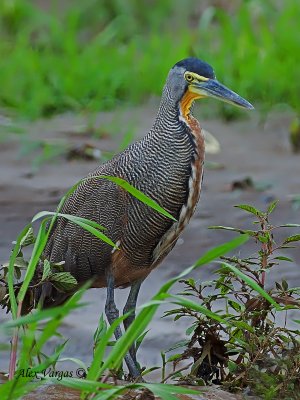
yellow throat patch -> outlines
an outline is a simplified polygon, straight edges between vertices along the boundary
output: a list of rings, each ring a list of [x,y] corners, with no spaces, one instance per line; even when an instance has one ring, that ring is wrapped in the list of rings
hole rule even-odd
[[[180,102],[181,112],[182,116],[187,120],[189,120],[190,114],[190,109],[194,100],[204,97],[198,94],[194,93],[188,89],[184,95]]]

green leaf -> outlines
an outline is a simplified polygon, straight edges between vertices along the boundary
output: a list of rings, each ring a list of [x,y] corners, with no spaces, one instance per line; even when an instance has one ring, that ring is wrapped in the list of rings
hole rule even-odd
[[[287,291],[288,289],[288,284],[286,280],[282,280],[282,287],[284,291]]]
[[[54,318],[62,313],[61,309],[59,307],[55,307],[55,308],[38,311],[31,314],[26,315],[13,320],[10,320],[0,325],[0,330],[6,330],[28,324],[36,322]],[[82,304],[75,306],[74,308],[82,307],[84,305]]]
[[[35,270],[45,246],[48,238],[49,232],[46,227],[47,223],[48,223],[48,219],[44,219],[41,223],[33,249],[31,255],[24,279],[24,280],[18,294],[17,298],[19,302],[22,302],[24,299],[29,285],[33,277]]]
[[[264,298],[272,304],[278,311],[282,310],[281,306],[276,302],[273,299],[261,286],[256,283],[253,279],[246,275],[237,268],[236,267],[225,262],[221,263],[226,266],[228,268],[243,280]]]
[[[80,367],[84,369],[87,374],[88,370],[88,369],[85,363],[81,360],[77,358],[71,357],[67,357],[63,358],[59,358],[57,361],[57,362],[61,362],[70,361],[76,364]]]
[[[17,267],[24,269],[26,269],[28,265],[28,262],[23,259],[25,258],[21,257],[16,257],[14,262],[14,266]],[[10,264],[4,264],[4,266],[8,265]]]
[[[148,334],[149,330],[147,330],[141,334],[136,340],[136,350],[138,350],[143,341],[147,334]]]
[[[246,231],[236,228],[225,226],[218,225],[216,226],[209,226],[208,229],[220,230],[224,230],[236,232],[243,234],[248,233],[248,231],[246,233]],[[249,231],[250,232],[256,233],[253,231]]]
[[[273,260],[280,260],[285,261],[292,262],[294,261],[290,258],[285,256],[278,256],[273,258],[275,259]]]
[[[84,229],[88,231],[101,240],[105,242],[115,248],[118,248],[115,243],[104,234],[99,231],[105,229],[100,225],[93,221],[91,221],[85,218],[74,216],[74,215],[58,213],[54,212],[43,211],[36,214],[32,221],[36,221],[38,219],[42,217],[48,216],[52,216],[51,215],[64,218],[80,226]]]
[[[55,273],[50,275],[49,279],[58,290],[63,291],[68,291],[72,290],[77,287],[78,284],[76,279],[68,272],[58,272],[60,273]]]
[[[8,281],[9,295],[12,314],[13,318],[17,318],[17,304],[14,287],[14,269],[15,261],[19,253],[20,247],[21,247],[21,243],[23,239],[27,234],[31,227],[31,224],[28,224],[21,232],[18,237],[9,260],[8,277]]]
[[[228,301],[229,304],[235,311],[240,312],[241,310],[241,305],[235,301],[230,299]]]
[[[26,247],[34,243],[35,241],[35,237],[34,235],[32,226],[30,226],[26,234],[22,239],[20,243],[20,247]]]
[[[48,309],[38,310],[30,314],[25,315],[13,320],[10,320],[1,324],[0,325],[0,330],[4,330],[41,321],[49,319],[53,319],[61,315],[66,315],[66,313],[73,309],[79,308],[84,306],[84,304],[78,304],[78,302],[81,297],[90,284],[90,282],[88,282],[84,285],[65,302],[64,305]]]
[[[144,376],[154,371],[162,369],[160,368],[162,367],[154,366],[149,368],[148,368],[144,370],[143,371],[141,375]]]
[[[227,326],[232,326],[232,324],[228,321],[224,319],[218,314],[214,312],[211,311],[205,307],[189,299],[176,295],[170,295],[171,300],[173,304],[179,305],[183,307],[197,311],[209,318],[217,321]]]
[[[45,259],[44,262],[43,266],[43,270],[42,281],[46,280],[52,273],[50,263],[49,261]]]
[[[92,399],[99,400],[104,400],[116,398],[115,396],[120,394],[124,391],[146,388],[156,395],[162,399],[171,400],[178,400],[178,397],[173,396],[173,394],[194,394],[199,395],[199,391],[184,387],[172,385],[164,384],[131,383],[125,386],[120,385],[118,386],[95,381],[87,379],[63,378],[59,381],[54,378],[46,378],[46,380],[51,382],[75,389],[92,393],[97,392],[96,396]]]
[[[177,349],[179,348],[186,347],[189,343],[189,341],[187,340],[182,340],[176,343],[166,350],[166,353]],[[193,326],[193,331],[195,330],[196,326]],[[188,336],[188,333],[187,334]]]
[[[238,365],[236,363],[231,360],[229,360],[228,363],[228,368],[230,373],[235,373],[237,371]]]
[[[64,317],[66,317],[72,310],[81,306],[79,302],[82,296],[89,285],[89,282],[81,288],[61,306],[55,308],[54,310],[59,309],[60,313],[53,315],[51,319],[46,323],[42,330],[41,334],[36,341],[35,350],[37,352],[41,351],[43,346],[57,331]]]
[[[243,321],[239,321],[235,320],[233,321],[234,327],[235,325],[238,329],[242,330],[246,330],[250,332],[255,333],[255,329],[250,325]]]
[[[97,328],[94,334],[94,344],[96,345],[100,339],[107,331],[107,324],[103,316],[103,313],[101,313],[98,324]]]
[[[286,224],[280,225],[280,227],[300,227],[300,224],[290,223]]]
[[[21,276],[21,269],[17,266],[15,266],[14,274],[16,279],[19,280],[20,280]]]
[[[209,226],[208,229],[223,230],[232,231],[237,232],[242,234],[246,234],[250,236],[256,236],[257,234],[257,232],[252,230],[246,230],[231,227],[223,226]]]
[[[176,361],[178,359],[182,357],[182,354],[175,354],[171,356],[170,356],[167,361],[168,362]]]
[[[27,382],[26,381],[26,385],[24,384],[23,379],[14,378],[13,380],[5,382],[5,384],[1,384],[0,387],[0,398],[3,399],[23,399],[26,394],[30,393],[43,384],[43,381],[41,380],[38,382],[31,383]]]
[[[270,214],[271,214],[276,207],[278,202],[278,200],[274,200],[276,201],[271,202],[269,206],[268,205],[267,213]]]
[[[64,272],[65,261],[59,261],[61,262],[51,263],[50,262],[51,270],[54,272]]]
[[[249,236],[244,234],[239,236],[238,236],[232,240],[207,251],[201,258],[197,260],[193,267],[196,268],[203,265],[208,263],[218,258],[228,252],[243,244],[247,241],[248,241],[249,237]]]
[[[257,239],[262,243],[268,243],[268,238],[262,235],[257,235]]]
[[[194,332],[196,328],[196,325],[193,325],[189,327],[186,329],[186,335],[188,335],[188,336]]]
[[[72,220],[68,217],[75,217],[77,221],[78,221],[91,226],[99,230],[106,230],[106,228],[94,221],[89,219],[69,214],[58,213],[54,212],[44,211],[42,211],[38,213],[33,217],[32,222],[33,222],[41,218],[43,218],[51,215],[52,216],[57,215],[57,216]]]
[[[231,231],[240,232],[240,230],[236,228],[225,226],[218,225],[214,226],[209,226],[208,229],[216,229],[214,230],[220,229],[227,230]]]
[[[126,181],[118,177],[101,175],[101,176],[96,177],[92,177],[93,179],[96,178],[101,178],[106,179],[117,184],[117,185],[121,187],[136,198],[153,209],[165,216],[173,220],[174,221],[178,221],[172,215],[163,208],[155,201],[150,198],[130,184]],[[86,179],[90,179],[92,178],[88,178]]]
[[[88,374],[88,379],[98,379],[101,374],[108,368],[118,368],[128,350],[134,341],[143,333],[153,317],[159,305],[166,301],[170,298],[168,291],[174,284],[195,269],[213,260],[247,241],[249,237],[246,235],[240,235],[232,240],[214,248],[208,251],[192,266],[181,272],[178,276],[171,279],[162,286],[154,297],[146,305],[144,304],[138,309],[141,309],[136,318],[119,340],[118,340],[101,367],[99,368],[100,363],[103,359],[106,344],[104,345],[102,340],[99,341],[103,347],[99,351],[99,355],[95,350],[95,356]],[[111,326],[107,333],[108,338],[106,338],[107,342],[111,336],[116,326]],[[120,323],[120,318],[116,320],[116,324]],[[207,310],[203,306],[204,312]]]
[[[289,237],[284,240],[283,244],[286,244],[292,242],[300,241],[300,234],[296,234],[298,235],[294,235]]]
[[[114,332],[116,328],[127,316],[127,313],[117,318],[109,327],[106,331],[99,339],[94,352],[94,356],[86,378],[92,380],[97,381],[103,372],[108,368],[113,368],[112,363],[114,360],[114,352],[118,353],[122,339],[126,334],[126,333],[134,323],[135,321],[133,323],[125,333],[116,343],[111,352],[105,361],[103,362],[105,353],[108,343]],[[130,343],[125,345],[124,346],[124,352],[121,357],[120,362],[121,362],[127,351],[130,347],[132,343]],[[134,337],[132,342],[135,340],[138,335],[134,336]]]
[[[55,378],[46,378],[45,381],[51,382],[56,385],[56,384],[60,384],[67,387],[77,390],[83,391],[90,393],[96,392],[97,390],[102,389],[106,391],[103,393],[107,393],[109,389],[111,389],[115,387],[115,385],[111,385],[104,383],[86,379],[82,379],[76,378],[72,377],[74,378],[63,378],[59,381]],[[121,387],[120,385],[119,388]]]
[[[255,215],[259,217],[263,216],[263,213],[254,207],[250,205],[244,204],[240,204],[242,205],[236,205],[233,207],[239,208]]]

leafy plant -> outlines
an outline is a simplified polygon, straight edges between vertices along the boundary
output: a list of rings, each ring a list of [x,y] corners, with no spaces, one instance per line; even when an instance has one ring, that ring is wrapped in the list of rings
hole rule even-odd
[[[49,366],[55,367],[61,356],[67,341],[63,341],[49,357],[43,351],[43,346],[54,335],[58,334],[58,329],[66,315],[75,308],[82,306],[79,302],[84,290],[88,287],[88,283],[77,291],[73,295],[63,306],[45,310],[37,310],[31,314],[21,316],[23,310],[27,305],[26,300],[32,289],[48,281],[62,291],[70,291],[74,292],[77,288],[77,281],[67,272],[63,271],[63,263],[54,264],[43,258],[43,251],[56,218],[66,218],[112,246],[117,246],[102,232],[105,228],[93,221],[71,215],[59,213],[66,199],[77,187],[81,181],[70,189],[60,202],[56,212],[40,212],[31,221],[42,220],[35,238],[31,224],[27,225],[19,235],[16,242],[8,265],[3,267],[1,281],[4,285],[4,295],[1,300],[2,305],[10,307],[13,319],[1,325],[0,329],[9,330],[13,329],[11,353],[9,372],[9,381],[0,387],[0,394],[1,398],[13,399],[21,397],[43,383],[43,379],[51,380],[46,371]],[[60,376],[60,383],[69,387],[80,389],[85,396],[98,394],[96,398],[114,398],[119,394],[132,388],[137,389],[142,388],[150,390],[166,399],[176,399],[172,393],[193,393],[190,389],[155,385],[138,384],[114,387],[107,384],[107,380],[121,366],[123,358],[132,344],[136,340],[141,341],[150,322],[159,305],[165,301],[169,301],[180,304],[180,299],[168,293],[173,284],[192,270],[208,262],[232,249],[247,240],[247,236],[241,236],[208,252],[191,267],[165,284],[153,298],[150,302],[144,305],[134,321],[121,338],[115,345],[109,355],[105,358],[105,352],[115,329],[128,315],[120,317],[108,328],[101,318],[95,336],[94,357],[89,369],[85,365],[86,381]],[[174,219],[166,210],[162,209],[159,205],[122,179],[108,176],[100,176],[95,178],[107,179],[117,184],[141,201],[168,217]],[[22,260],[25,270],[23,281],[15,284],[15,278],[20,279],[18,260]],[[25,260],[22,249],[27,246],[33,246],[29,260]],[[42,272],[37,279],[32,280],[39,264]],[[39,324],[42,320],[47,322],[42,331],[38,333]],[[22,343],[17,364],[17,350],[20,336]],[[82,366],[82,361],[75,359],[70,360]],[[30,369],[29,375],[23,373]],[[39,382],[33,379],[40,378]],[[98,393],[101,388],[102,392]]]
[[[141,389],[145,388],[164,399],[177,399],[172,393],[197,393],[190,389],[158,384],[130,384],[125,386],[111,385],[107,383],[109,376],[114,375],[114,371],[119,368],[126,353],[132,344],[145,330],[160,304],[171,301],[177,304],[183,304],[179,298],[168,293],[169,289],[180,279],[189,274],[192,270],[201,266],[226,253],[247,240],[247,236],[243,235],[211,250],[205,254],[191,267],[182,272],[179,276],[168,281],[147,304],[140,306],[141,310],[130,327],[124,334],[121,339],[116,342],[109,355],[105,358],[105,351],[116,327],[127,315],[119,317],[109,329],[101,318],[98,329],[95,335],[95,346],[94,357],[86,376],[85,380],[67,377],[63,377],[59,380],[45,376],[44,369],[58,362],[64,348],[65,341],[52,356],[48,356],[40,352],[45,344],[57,331],[63,319],[72,309],[82,306],[78,303],[86,287],[75,293],[65,305],[46,310],[39,310],[32,314],[18,317],[1,325],[0,329],[16,329],[22,326],[26,329],[21,337],[23,342],[20,352],[18,368],[12,380],[0,387],[0,395],[8,399],[16,399],[31,391],[37,386],[43,384],[44,380],[33,381],[33,377],[38,377],[82,391],[86,396],[95,395],[100,399],[115,398],[122,393],[132,389]],[[38,322],[48,321],[41,334],[37,338]],[[22,377],[21,371],[29,369],[34,375]],[[209,313],[217,318],[217,314]],[[198,308],[195,303],[196,311]]]
[[[232,227],[216,226],[210,228],[233,231],[249,235],[258,246],[257,254],[243,258],[234,256],[222,256],[222,261],[214,280],[200,283],[191,278],[182,280],[186,289],[179,295],[183,300],[189,295],[197,299],[199,306],[218,313],[220,320],[213,318],[207,313],[197,312],[186,304],[186,306],[168,311],[165,315],[173,315],[175,320],[184,317],[191,317],[194,321],[187,331],[189,338],[186,342],[178,344],[185,349],[180,353],[172,356],[168,361],[173,363],[174,369],[173,377],[179,377],[180,382],[188,381],[221,383],[231,390],[241,390],[248,387],[256,394],[263,395],[265,399],[285,398],[290,400],[299,391],[300,357],[300,331],[287,325],[288,312],[292,309],[300,311],[300,288],[289,287],[286,280],[273,284],[267,282],[267,272],[285,262],[292,262],[292,259],[282,254],[282,250],[291,248],[294,243],[300,241],[300,235],[296,234],[285,238],[281,243],[275,243],[274,232],[279,228],[299,228],[300,224],[286,224],[273,227],[268,218],[276,206],[276,202],[272,202],[265,213],[249,205],[238,205],[237,207],[252,215],[255,219],[254,223],[257,229],[246,230]],[[190,373],[186,375],[178,374],[177,367],[179,361],[193,359]]]

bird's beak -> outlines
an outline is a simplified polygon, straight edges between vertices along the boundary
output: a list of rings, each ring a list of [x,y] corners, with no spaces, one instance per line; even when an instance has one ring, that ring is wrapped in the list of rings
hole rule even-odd
[[[254,109],[254,107],[246,100],[220,83],[215,79],[208,79],[207,81],[199,83],[195,83],[190,86],[190,91],[198,94],[204,97],[212,97],[228,103],[232,104],[241,108]]]

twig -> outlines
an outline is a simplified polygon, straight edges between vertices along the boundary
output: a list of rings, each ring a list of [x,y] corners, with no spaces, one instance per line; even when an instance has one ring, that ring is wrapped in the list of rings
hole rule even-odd
[[[14,378],[16,366],[17,354],[18,341],[19,327],[15,327],[14,330],[13,336],[11,344],[11,350],[9,368],[9,380],[11,380]],[[17,314],[17,318],[19,318],[21,314],[22,306],[23,302],[21,300],[18,305]]]
[[[178,373],[183,371],[184,370],[188,369],[193,363],[192,363],[188,364],[189,365],[183,367],[176,371],[171,373],[160,382],[163,383],[164,383],[170,378]]]

